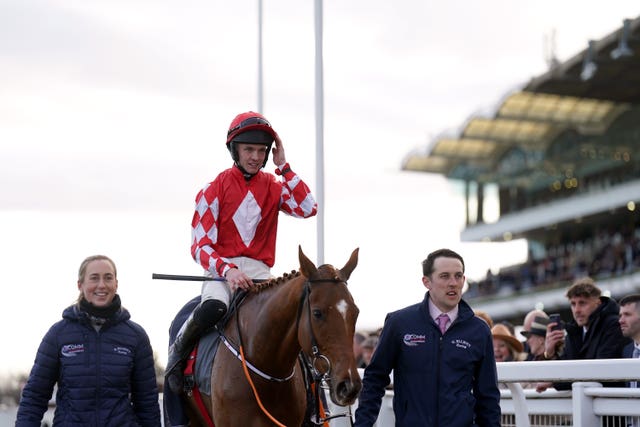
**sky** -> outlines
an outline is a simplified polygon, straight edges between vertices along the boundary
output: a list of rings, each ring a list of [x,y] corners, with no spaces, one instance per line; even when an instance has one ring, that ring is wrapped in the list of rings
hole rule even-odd
[[[196,192],[232,163],[224,143],[230,121],[240,112],[257,109],[258,1],[74,0],[0,0],[0,258],[5,295],[0,301],[1,373],[28,372],[43,335],[77,296],[77,270],[84,257],[99,253],[112,257],[118,266],[119,292],[132,317],[146,329],[161,364],[166,362],[167,330],[174,315],[186,301],[200,292],[200,283],[151,280],[152,273],[199,275],[203,272],[190,256],[190,224]],[[464,203],[460,186],[437,175],[400,171],[403,158],[414,149],[424,149],[438,134],[455,131],[471,115],[492,110],[501,98],[547,70],[549,40],[554,39],[556,57],[563,62],[587,47],[588,40],[603,37],[640,13],[637,3],[629,0],[604,3],[594,0],[485,1],[379,0],[325,1],[323,7],[324,171],[316,170],[314,1],[272,0],[263,3],[263,112],[282,138],[288,162],[315,192],[323,189],[324,217],[302,220],[281,215],[274,275],[298,269],[297,245],[313,260],[318,260],[318,239],[324,242],[324,261],[341,268],[355,247],[360,247],[360,261],[348,284],[361,311],[358,329],[374,329],[382,325],[386,313],[423,299],[420,262],[432,250],[448,246],[465,256],[468,279],[480,279],[486,271],[524,260],[526,243],[492,244],[459,241],[464,222]]]

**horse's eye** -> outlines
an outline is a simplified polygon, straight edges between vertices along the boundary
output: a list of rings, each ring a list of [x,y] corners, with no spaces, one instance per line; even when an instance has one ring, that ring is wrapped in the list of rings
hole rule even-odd
[[[322,316],[322,311],[319,309],[313,309],[312,312],[314,318],[316,319],[320,319],[324,316]]]

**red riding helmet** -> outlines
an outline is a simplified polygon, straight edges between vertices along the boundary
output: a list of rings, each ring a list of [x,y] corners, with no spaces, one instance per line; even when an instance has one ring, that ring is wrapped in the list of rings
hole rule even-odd
[[[229,127],[226,145],[231,154],[234,161],[237,162],[238,158],[235,143],[246,143],[267,145],[267,155],[263,164],[264,168],[268,159],[268,155],[272,145],[277,135],[268,120],[262,115],[252,111],[238,114],[232,121]]]

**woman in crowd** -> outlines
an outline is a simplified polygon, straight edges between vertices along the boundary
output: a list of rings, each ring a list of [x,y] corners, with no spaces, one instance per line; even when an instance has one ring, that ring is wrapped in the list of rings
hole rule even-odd
[[[493,337],[494,354],[496,362],[519,361],[527,357],[523,352],[523,344],[509,331],[508,327],[498,322],[491,330]]]
[[[112,426],[116,427],[150,426],[157,427],[161,425],[157,386],[152,350],[147,333],[141,326],[130,320],[130,313],[121,305],[120,296],[116,293],[118,286],[116,267],[112,260],[102,254],[85,258],[80,267],[77,284],[80,293],[76,303],[63,310],[62,319],[53,325],[45,335],[38,349],[34,365],[22,393],[17,416],[16,427],[40,425],[56,384],[57,388],[54,425],[73,426]]]

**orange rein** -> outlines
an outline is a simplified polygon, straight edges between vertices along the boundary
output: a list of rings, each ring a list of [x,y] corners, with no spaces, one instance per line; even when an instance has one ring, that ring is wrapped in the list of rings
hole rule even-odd
[[[256,400],[259,406],[265,415],[279,427],[287,427],[281,423],[272,416],[264,406],[261,401],[259,395],[255,386],[251,378],[246,364],[246,360],[244,354],[243,347],[241,344],[239,347],[243,370],[248,381],[253,391]]]

